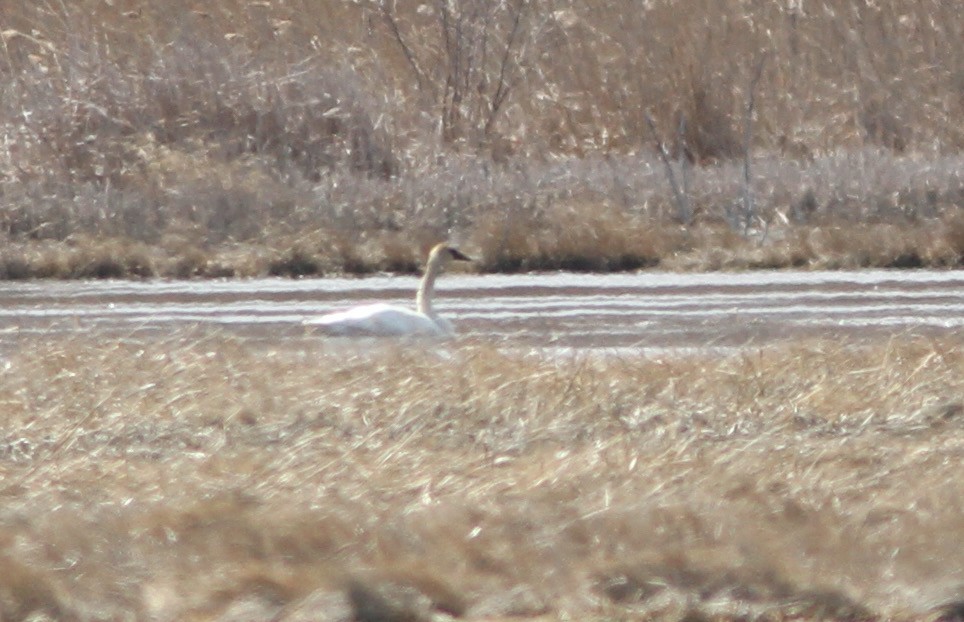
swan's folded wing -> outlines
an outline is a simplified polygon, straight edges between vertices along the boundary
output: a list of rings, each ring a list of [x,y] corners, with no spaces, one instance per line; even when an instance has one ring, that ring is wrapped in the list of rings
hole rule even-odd
[[[381,336],[385,337],[408,336],[434,336],[446,333],[433,319],[412,310],[385,304],[375,304],[349,309],[306,321],[305,324],[318,328],[326,334],[340,336]]]

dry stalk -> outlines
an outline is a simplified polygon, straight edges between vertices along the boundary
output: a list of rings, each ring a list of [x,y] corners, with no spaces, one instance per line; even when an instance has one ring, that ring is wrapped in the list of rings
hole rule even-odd
[[[679,220],[685,225],[689,225],[692,219],[692,215],[688,198],[677,182],[668,151],[664,143],[660,138],[654,121],[651,115],[648,111],[644,111],[644,117],[655,142],[659,156],[664,165],[664,168],[668,182],[672,189]],[[681,127],[685,127],[684,121],[681,119]],[[684,180],[686,179],[685,168],[684,169]]]
[[[748,235],[751,226],[758,217],[751,186],[751,175],[750,168],[752,137],[752,125],[754,110],[756,89],[762,74],[767,57],[767,53],[761,53],[758,59],[748,88],[746,109],[744,123],[742,196],[743,200],[743,234]],[[760,241],[765,240],[768,226],[767,222],[767,228]]]

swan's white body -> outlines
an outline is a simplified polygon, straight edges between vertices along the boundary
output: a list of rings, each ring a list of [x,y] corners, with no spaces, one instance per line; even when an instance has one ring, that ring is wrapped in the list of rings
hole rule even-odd
[[[438,316],[432,305],[435,281],[442,268],[452,259],[468,261],[467,257],[456,249],[445,244],[439,244],[432,249],[417,293],[415,310],[382,303],[362,306],[325,315],[305,322],[327,334],[336,336],[413,337],[442,337],[454,335],[454,329],[450,322]]]
[[[375,336],[392,337],[415,336],[445,336],[455,334],[449,322],[437,316],[433,317],[421,312],[388,304],[380,303],[356,307],[343,311],[329,314],[306,322],[306,324],[320,329],[326,334],[338,336]]]

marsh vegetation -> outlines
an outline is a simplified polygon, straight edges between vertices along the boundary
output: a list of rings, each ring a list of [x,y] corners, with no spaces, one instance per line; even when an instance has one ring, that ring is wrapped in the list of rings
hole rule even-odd
[[[962,187],[964,22],[956,9],[941,1],[856,3],[839,0],[768,3],[659,2],[541,0],[432,2],[230,1],[202,7],[184,0],[159,5],[141,0],[11,3],[0,7],[0,194],[0,277],[56,277],[312,275],[416,270],[428,245],[451,236],[479,257],[481,271],[552,269],[612,271],[655,266],[684,269],[775,267],[960,266],[964,250]]]
[[[427,619],[434,611],[465,618],[681,616],[862,619],[921,616],[959,600],[964,571],[957,553],[964,528],[960,478],[964,343],[909,339],[868,346],[812,341],[734,354],[565,359],[499,352],[484,344],[462,343],[442,351],[388,347],[346,354],[316,341],[264,348],[214,334],[184,332],[162,340],[41,340],[5,361],[1,394],[7,433],[0,451],[3,487],[0,613],[6,621],[41,613],[56,619],[319,619]]]
[[[536,352],[508,354],[481,343],[461,342],[443,350],[382,347],[345,354],[317,341],[258,347],[230,337],[184,331],[165,339],[38,341],[5,361],[0,392],[6,431],[0,451],[3,503],[0,519],[0,614],[5,619],[135,619],[412,620],[445,614],[469,619],[513,617],[578,618],[869,619],[931,616],[960,604],[964,570],[957,552],[964,528],[959,468],[964,424],[964,344],[959,340],[900,339],[857,347],[817,340],[723,355],[701,353],[643,357],[547,357]]]
[[[531,343],[499,350],[483,334],[444,345],[342,347],[298,333],[258,340],[201,326],[140,333],[3,329],[0,366],[0,620],[360,620],[533,619],[800,620],[960,619],[964,610],[964,500],[959,472],[964,446],[964,340],[939,321],[930,333],[858,340],[802,337],[741,349],[557,355]],[[118,278],[415,273],[429,245],[449,238],[476,258],[479,271],[915,267],[961,267],[964,260],[964,21],[954,3],[932,0],[732,2],[661,0],[222,1],[47,0],[0,3],[0,278]]]

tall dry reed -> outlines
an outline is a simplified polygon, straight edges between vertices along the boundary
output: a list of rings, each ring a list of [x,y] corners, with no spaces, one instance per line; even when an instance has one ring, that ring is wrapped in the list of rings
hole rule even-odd
[[[855,230],[879,221],[911,229],[920,222],[936,232],[961,209],[962,89],[964,22],[944,1],[852,3],[836,0],[761,4],[676,1],[554,0],[398,2],[225,2],[203,7],[186,0],[157,5],[139,0],[7,4],[0,9],[0,178],[2,231],[13,245],[52,241],[73,249],[87,240],[149,245],[152,262],[122,274],[204,275],[369,270],[396,264],[381,240],[400,234],[409,244],[402,256],[440,237],[486,238],[497,219],[520,235],[534,256],[490,262],[489,270],[502,266],[628,268],[675,258],[719,222],[735,230],[751,229],[751,248],[832,223]],[[692,207],[691,239],[655,255],[648,239],[627,251],[624,244],[597,250],[599,238],[618,238],[626,228],[667,231],[676,226],[675,199],[655,154],[657,139],[669,147]],[[9,260],[6,275],[79,276],[89,272],[29,262],[32,250]],[[914,248],[921,265],[959,265],[962,250],[952,234],[940,249]],[[877,259],[850,257],[844,264],[904,265],[902,241],[884,244]],[[756,90],[750,153],[744,151],[745,114],[755,67],[763,68]],[[738,227],[740,197],[750,191],[759,217]],[[753,159],[751,186],[744,187],[739,162],[748,155]],[[568,223],[600,220],[598,213],[613,215],[603,228]],[[834,264],[812,252],[802,264]],[[112,263],[143,265],[120,254]],[[547,242],[569,227],[568,241]],[[330,240],[315,249],[301,238]],[[57,264],[73,264],[69,249]],[[650,113],[656,135],[643,120]]]

